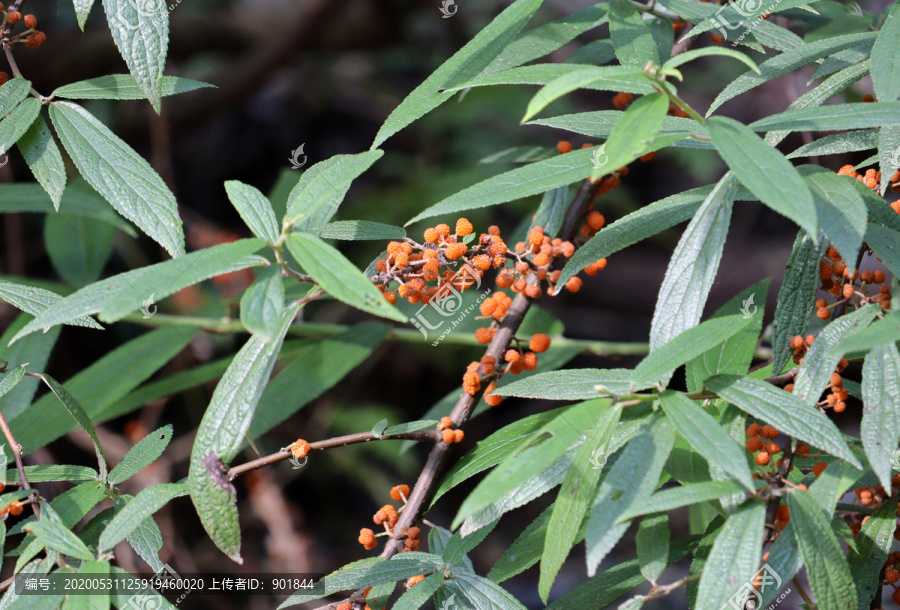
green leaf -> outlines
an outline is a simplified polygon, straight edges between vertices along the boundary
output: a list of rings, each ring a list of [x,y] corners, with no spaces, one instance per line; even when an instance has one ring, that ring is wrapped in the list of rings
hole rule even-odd
[[[730,515],[716,538],[705,564],[699,585],[696,604],[696,608],[720,608],[726,605],[732,597],[748,590],[748,586],[752,587],[754,577],[757,572],[762,552],[766,507],[765,502],[753,499],[746,502]],[[743,598],[739,598],[734,605],[742,608]]]
[[[808,492],[794,491],[786,495],[795,539],[800,555],[807,566],[807,575],[818,606],[824,608],[857,608],[857,596],[853,580],[842,550],[832,530],[828,519],[822,509]]]
[[[0,121],[0,155],[5,154],[29,129],[38,117],[40,112],[41,102],[34,98],[28,98],[17,106],[12,112]]]
[[[554,157],[558,155],[558,151],[554,148],[539,146],[515,146],[499,151],[479,160],[478,164],[497,163],[528,163],[543,160]]]
[[[225,182],[224,186],[230,201],[237,210],[242,219],[256,237],[264,239],[271,244],[276,242],[280,233],[277,221],[272,207],[267,198],[256,188],[235,180]]]
[[[327,160],[314,165],[306,171],[289,195],[284,222],[293,226],[296,230],[318,235],[326,223],[332,218],[354,179],[366,171],[374,163],[384,155],[382,150],[372,150],[354,155],[336,155]]]
[[[707,119],[706,127],[719,153],[740,181],[764,203],[774,210],[790,218],[812,235],[816,230],[816,211],[812,196],[798,171],[778,150],[768,145],[743,124],[730,118],[717,116]]]
[[[896,526],[897,499],[885,501],[872,516],[865,521],[855,539],[857,550],[848,554],[848,561],[852,580],[856,585],[858,596],[858,610],[867,610],[873,598],[881,592],[881,579],[880,574],[893,544],[893,532]]]
[[[641,13],[627,0],[611,0],[609,9],[610,35],[617,57],[622,65],[635,67],[642,70],[646,64],[651,63],[655,65],[660,65],[660,57],[650,29],[643,21]]]
[[[144,4],[140,6],[128,0],[103,0],[103,5],[114,41],[129,69],[157,112],[160,112],[161,96],[161,80],[163,75],[168,47],[169,29],[169,9],[166,3],[157,1]]]
[[[793,246],[778,295],[773,324],[774,334],[773,349],[774,353],[773,374],[780,374],[792,353],[789,344],[791,336],[805,335],[815,309],[814,303],[819,285],[819,264],[823,257],[827,246],[827,240],[820,236],[816,245],[811,237],[801,230],[798,234]]]
[[[832,321],[816,336],[816,340],[806,353],[795,377],[792,396],[804,403],[814,406],[819,400],[821,395],[843,354],[840,345],[844,338],[867,326],[881,309],[876,305],[868,305]]]
[[[164,566],[159,557],[159,552],[162,548],[164,543],[160,529],[153,517],[150,516],[145,519],[141,523],[126,539],[129,544],[142,559],[156,572],[162,570]]]
[[[732,315],[712,319],[692,328],[686,330],[668,342],[654,349],[635,369],[633,382],[636,390],[648,388],[658,383],[666,383],[677,367],[699,356],[735,335],[749,325],[750,320],[742,315]]]
[[[380,129],[371,148],[378,148],[388,138],[448,100],[453,95],[442,90],[453,80],[474,77],[486,67],[502,52],[504,48],[521,30],[540,6],[542,0],[517,0],[502,12],[469,42],[436,70],[395,108]]]
[[[598,420],[586,434],[585,440],[579,447],[567,471],[552,511],[547,529],[541,563],[539,591],[542,600],[546,603],[552,586],[565,560],[576,541],[582,523],[594,497],[601,475],[602,469],[597,456],[604,453],[623,410],[620,404],[610,408],[604,417]]]
[[[709,194],[714,184],[686,191],[660,200],[645,206],[604,227],[593,237],[575,252],[564,267],[559,282],[563,285],[585,267],[598,260],[694,217],[700,205]]]
[[[447,89],[453,91],[477,87],[503,85],[546,85],[555,80],[576,71],[581,71],[587,68],[596,68],[595,66],[571,63],[562,64],[552,63],[517,67],[500,72],[480,76],[459,86]],[[606,91],[621,91],[637,94],[647,94],[656,92],[650,82],[643,74],[627,75],[618,75],[612,73],[607,77],[592,81],[584,85],[586,89]]]
[[[866,356],[863,367],[862,378],[862,389],[864,406],[860,432],[860,436],[869,462],[882,484],[891,484],[892,468],[892,459],[897,447],[897,440],[900,436],[900,353],[895,345],[891,343],[872,348]]]
[[[87,561],[93,560],[94,556],[88,547],[79,539],[77,535],[59,523],[44,520],[30,524],[27,529],[33,533],[49,548],[68,556]]]
[[[111,74],[70,84],[57,88],[52,95],[59,98],[80,100],[85,99],[100,99],[133,100],[146,98],[146,94],[135,78],[129,74]],[[181,77],[162,76],[159,82],[160,95],[164,97],[192,91],[203,88],[214,87],[214,85]]]
[[[31,318],[26,314],[20,314],[14,319],[0,338],[0,345],[2,349],[3,358],[9,362],[9,366],[16,367],[26,364],[36,370],[44,370],[59,333],[59,328],[54,329],[45,334],[34,335],[22,341],[11,347],[5,347],[11,338]],[[39,382],[37,378],[28,377],[16,385],[17,386],[0,397],[0,410],[5,416],[9,422],[17,417],[30,406]],[[0,284],[0,299],[3,298],[2,282]]]
[[[388,427],[384,431],[384,435],[387,436],[421,430],[434,427],[439,423],[438,420],[419,420]]]
[[[461,594],[474,606],[475,610],[493,610],[500,608],[507,610],[527,610],[525,606],[507,591],[488,579],[469,573],[463,572],[457,576],[458,587]]]
[[[572,406],[564,411],[538,431],[536,437],[540,438],[549,435],[549,439],[539,445],[527,447],[530,440],[520,446],[521,451],[504,461],[482,481],[462,504],[453,522],[454,529],[469,516],[473,515],[493,502],[511,493],[516,487],[541,472],[569,450],[580,438],[583,428],[605,416],[609,410],[610,401],[603,399],[597,399]]]
[[[526,122],[556,100],[571,92],[584,88],[596,81],[601,81],[608,78],[636,75],[642,74],[642,69],[631,66],[621,66],[595,67],[591,66],[570,72],[553,80],[539,90],[530,100],[521,124]]]
[[[224,474],[224,464],[230,463],[239,450],[250,427],[255,409],[271,373],[285,335],[299,309],[296,304],[286,309],[277,338],[268,342],[254,334],[236,355],[217,386],[199,427],[192,451],[188,482],[192,500],[204,527],[216,545],[233,560],[240,564],[240,534],[234,489]]]
[[[273,264],[263,270],[252,284],[247,289],[241,299],[240,316],[242,324],[252,333],[258,335],[267,341],[271,341],[278,335],[285,301],[284,287],[280,267]]]
[[[110,610],[110,589],[99,588],[87,593],[69,595],[62,607],[62,610]],[[78,568],[78,574],[85,579],[103,579],[110,578],[111,566],[109,561],[92,560],[84,563]]]
[[[13,78],[0,87],[0,117],[5,117],[24,100],[28,96],[31,86],[31,82],[21,78]]]
[[[98,472],[92,468],[85,466],[54,464],[46,465],[28,465],[24,467],[26,476],[29,482],[45,482],[66,481],[70,482],[95,481],[99,478]],[[19,479],[17,469],[13,468],[4,473],[9,482],[17,483]]]
[[[74,5],[79,27],[83,31],[87,19],[93,4],[94,0],[73,0]]]
[[[873,249],[875,253],[896,277],[900,276],[900,232],[878,224],[870,223],[866,235],[866,243]]]
[[[50,109],[50,117],[67,152],[84,178],[122,215],[136,224],[139,228],[165,248],[174,258],[184,255],[184,236],[174,196],[160,177],[147,162],[98,120],[77,104],[66,102],[54,102]],[[106,0],[125,4],[126,0]]]
[[[25,372],[24,364],[7,373],[0,377],[0,397],[6,394],[11,390],[19,383],[24,376]]]
[[[819,226],[830,243],[842,253],[847,253],[848,265],[852,271],[855,264],[854,254],[859,250],[867,227],[867,212],[865,203],[847,179],[821,167],[821,171],[804,172],[806,181],[814,200]]]
[[[58,212],[66,183],[67,177],[63,158],[46,122],[42,117],[38,116],[29,128],[19,139],[17,144],[35,178],[47,193],[53,203],[54,207]]]
[[[629,442],[601,484],[590,513],[586,539],[588,576],[594,576],[599,564],[624,534],[628,527],[628,523],[614,525],[618,518],[642,497],[649,495],[657,485],[663,467],[672,449],[675,438],[674,428],[663,418],[647,423],[639,435]]]
[[[530,125],[540,125],[558,128],[597,138],[608,138],[625,112],[616,110],[605,110],[568,114],[542,119],[531,120]],[[664,116],[659,132],[660,135],[695,135],[703,137],[707,140],[702,140],[690,137],[671,144],[676,147],[711,149],[715,147],[708,140],[708,134],[703,126],[693,120],[679,117]]]
[[[356,241],[361,240],[401,240],[406,236],[406,232],[403,228],[378,222],[358,220],[340,221],[331,222],[323,227],[320,236],[324,239],[332,239]]]
[[[892,177],[900,166],[900,131],[900,126],[886,126],[877,130],[877,144],[879,160],[879,170],[882,174],[879,189],[879,193],[886,193],[888,185]],[[900,69],[897,74],[900,75]]]
[[[711,481],[689,484],[659,491],[651,496],[643,498],[619,517],[617,523],[623,523],[641,515],[659,512],[668,512],[678,508],[721,498],[743,492],[745,488],[734,481],[728,480],[726,481]]]
[[[443,575],[439,573],[435,573],[428,576],[405,592],[392,606],[392,610],[416,610],[425,604],[431,597],[441,586],[444,580]]]
[[[459,532],[453,535],[446,543],[441,553],[442,557],[446,563],[451,565],[456,564],[465,559],[465,555],[474,549],[487,537],[497,524],[497,520],[483,527],[476,531],[464,536]]]
[[[99,540],[99,547],[101,551],[110,550],[140,526],[143,521],[154,514],[174,498],[188,495],[188,486],[182,483],[168,483],[155,485],[147,488],[138,493],[129,503],[119,510],[103,531]]]
[[[588,43],[576,50],[563,61],[567,63],[597,65],[603,65],[609,62],[616,58],[614,46],[609,39],[600,39]]]
[[[116,322],[132,312],[149,305],[186,287],[215,276],[267,263],[264,258],[250,255],[262,247],[262,239],[246,239],[218,245],[191,253],[177,259],[166,261],[117,275],[89,285],[54,303],[40,313],[14,337],[13,342],[33,332],[71,321],[90,314],[99,313],[104,322]]]
[[[845,353],[858,352],[866,352],[872,348],[900,341],[900,311],[895,311],[882,318],[875,320],[872,324],[848,337],[841,344],[841,348]]]
[[[105,456],[93,425],[88,415],[81,406],[67,390],[53,378],[45,374],[41,374],[40,378],[46,384],[72,417],[88,434],[93,442],[98,461],[100,478],[103,482],[107,480],[107,466]]]
[[[581,34],[607,22],[607,4],[601,3],[542,26],[527,31],[505,46],[484,72],[490,73],[521,65],[555,51]]]
[[[592,158],[593,170],[591,175],[592,179],[608,174],[636,159],[648,151],[662,124],[669,106],[668,97],[661,92],[643,96],[634,102],[621,117],[613,129],[607,142],[596,150]],[[619,0],[626,3],[629,0]]]
[[[720,47],[705,47],[700,49],[692,49],[679,54],[667,60],[662,67],[663,70],[675,68],[695,59],[711,55],[717,55],[731,57],[740,61],[746,65],[758,74],[762,74],[757,65],[745,54],[734,50]]]
[[[789,159],[803,157],[825,156],[873,149],[877,147],[877,138],[880,130],[872,129],[864,129],[832,134],[815,140],[801,146],[786,156]]]
[[[783,433],[825,450],[833,455],[844,459],[859,468],[859,463],[846,445],[840,432],[831,420],[816,408],[805,403],[795,396],[762,380],[734,375],[718,375],[709,379],[705,383],[706,388],[716,393],[721,397],[751,415],[776,427]]]
[[[823,57],[858,44],[863,41],[874,38],[874,33],[863,33],[831,37],[817,41],[803,44],[796,48],[776,56],[762,63],[759,67],[758,72],[748,71],[730,83],[719,95],[714,101],[707,112],[707,116],[711,115],[719,106],[735,97],[771,80],[794,71],[803,66]]]
[[[0,299],[21,310],[36,317],[63,298],[58,295],[42,288],[16,284],[0,280]],[[85,317],[79,317],[64,323],[98,329],[103,328],[91,318]],[[13,343],[14,338],[8,342]]]
[[[118,400],[152,375],[177,354],[191,341],[196,332],[177,327],[165,327],[144,334],[111,351],[85,369],[65,381],[65,387],[86,410],[91,420],[99,423],[110,417],[107,412]],[[47,393],[10,423],[15,436],[26,454],[53,441],[73,429],[73,423],[60,406],[55,395]],[[121,371],[128,371],[128,375],[123,375]]]
[[[731,439],[716,419],[684,395],[673,391],[665,391],[659,398],[662,409],[691,447],[702,455],[710,465],[718,466],[740,483],[748,491],[753,492],[755,488],[748,463],[746,450]]]
[[[156,430],[146,436],[129,450],[119,463],[112,469],[107,479],[109,483],[115,485],[127,480],[153,462],[161,455],[172,439],[173,429],[171,425],[167,425]]]
[[[70,216],[63,214],[48,214],[44,220],[44,240],[47,252],[56,271],[69,284],[80,287],[97,280],[112,253],[115,228],[105,222],[82,216]]]
[[[860,103],[839,104],[785,111],[756,121],[748,126],[755,131],[766,131],[776,129],[795,131],[823,131],[861,129],[900,125],[900,102]]]
[[[896,101],[900,96],[900,8],[895,4],[882,23],[871,52],[873,88],[877,99],[882,102]]]
[[[286,242],[289,251],[308,274],[325,290],[333,297],[353,307],[369,313],[397,321],[406,322],[406,317],[397,309],[386,301],[382,294],[369,279],[336,249],[314,235],[294,232],[288,236]]]
[[[352,326],[344,332],[334,337],[305,343],[278,374],[267,385],[259,401],[249,434],[254,440],[282,422],[334,386],[369,357],[387,336],[390,327],[379,322],[369,321]]]
[[[688,391],[701,390],[703,381],[710,376],[720,373],[728,373],[743,374],[748,372],[762,328],[766,298],[768,291],[770,280],[766,278],[743,291],[731,299],[713,314],[713,318],[723,317],[735,312],[740,312],[744,318],[752,318],[751,322],[740,332],[717,347],[706,352],[686,364],[686,374]],[[760,305],[755,304],[756,298],[760,299]]]
[[[668,514],[660,513],[643,518],[636,534],[636,540],[637,554],[641,571],[645,578],[654,584],[662,573],[667,565],[669,554],[670,535]]]
[[[654,350],[666,344],[682,333],[698,324],[720,262],[730,220],[736,182],[729,171],[708,194],[686,229],[674,251],[658,296],[650,331],[650,349]]]
[[[598,397],[597,385],[601,385],[616,395],[628,394],[634,372],[629,369],[570,369],[559,371],[548,371],[498,388],[494,393],[504,396],[514,396],[552,400],[585,400]]]

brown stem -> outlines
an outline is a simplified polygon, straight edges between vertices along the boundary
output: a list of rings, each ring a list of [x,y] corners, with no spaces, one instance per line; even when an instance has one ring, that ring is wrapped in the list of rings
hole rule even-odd
[[[33,490],[29,497],[32,501],[31,506],[36,519],[40,519],[40,511],[38,498],[27,479],[25,472],[21,454],[21,446],[16,441],[2,412],[0,412],[0,426],[14,457],[19,477],[19,483],[22,489]]]
[[[401,433],[377,437],[371,432],[357,433],[309,443],[311,450],[322,450],[366,442],[384,440],[409,440],[435,442],[441,440],[441,434],[436,430],[420,430],[411,432]],[[246,472],[276,463],[291,458],[290,451],[282,450],[276,453],[230,468],[227,473],[230,480]]]

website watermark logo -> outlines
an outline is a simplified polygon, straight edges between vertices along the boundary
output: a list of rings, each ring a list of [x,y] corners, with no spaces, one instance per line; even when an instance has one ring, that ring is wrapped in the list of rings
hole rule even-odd
[[[891,463],[893,470],[900,472],[900,448],[899,448],[893,452]]]
[[[0,168],[4,167],[7,163],[8,163],[9,159],[7,155],[4,155],[0,156]]]
[[[452,17],[457,13],[458,7],[453,0],[443,0],[439,9],[442,14],[442,18],[448,18]]]
[[[593,470],[602,470],[608,460],[606,453],[607,444],[603,443],[593,452],[591,458],[588,460],[591,465]]]
[[[178,573],[167,563],[148,580],[148,587],[134,594],[119,607],[122,610],[156,610],[167,606],[167,601],[157,590],[164,589],[171,589],[173,584],[184,582]],[[178,606],[188,594],[189,588],[185,593],[181,594],[172,605]]]
[[[463,309],[463,300],[462,289],[479,289],[481,285],[481,277],[478,271],[466,263],[449,279],[440,286],[438,290],[431,298],[428,303],[422,306],[409,321],[422,333],[424,338],[428,341],[429,331],[438,331],[443,330],[437,340],[433,341],[432,346],[436,346],[474,310],[492,292],[489,288],[481,294],[476,302]],[[437,322],[433,322],[429,320],[429,312],[436,313]],[[452,321],[446,318],[457,315]],[[433,314],[431,318],[436,319]]]
[[[291,458],[288,458],[288,460],[292,465],[292,470],[297,470],[302,468],[306,465],[308,461],[308,457],[304,456],[301,462],[301,459],[292,456]]]
[[[740,310],[743,319],[750,319],[756,314],[758,309],[754,302],[755,293],[753,293],[744,301]]]
[[[292,169],[300,169],[306,164],[308,159],[306,154],[304,152],[305,143],[302,143],[299,147],[291,151],[291,157],[289,157],[289,162],[291,163]],[[302,161],[299,159],[302,155]]]
[[[728,30],[733,31],[743,29],[742,34],[732,42],[731,47],[737,46],[754,28],[758,27],[758,20],[751,19],[757,17],[764,18],[760,12],[764,5],[763,0],[736,0],[732,2],[727,2],[710,18],[713,26],[719,30],[723,38],[730,40]],[[731,6],[736,13],[750,20],[741,19],[737,24],[731,24],[723,13]],[[779,2],[766,9],[770,11],[778,6]]]
[[[766,562],[750,580],[744,583],[722,608],[721,610],[760,610],[763,600],[763,595],[768,588],[780,589],[782,580],[778,573]],[[777,602],[769,607],[774,607],[792,591],[789,589],[782,593]]]
[[[144,319],[148,319],[154,315],[157,311],[157,307],[154,300],[155,294],[156,293],[152,293],[148,298],[143,301],[143,304],[140,310]]]
[[[608,162],[608,156],[605,152],[605,143],[595,148],[595,149],[591,156],[591,162],[593,166],[596,170],[600,170],[604,168]]]
[[[455,593],[450,595],[450,596],[441,606],[439,610],[455,610],[456,607],[454,602],[456,594]]]
[[[151,17],[161,15],[172,11],[182,1],[180,0],[171,6],[167,6],[163,0],[127,0],[126,5],[121,8],[109,21],[110,25],[115,25],[118,29],[130,31],[140,27],[140,17]],[[136,19],[133,13],[130,13],[130,9],[138,15]]]
[[[898,146],[892,153],[889,159],[892,166],[896,167],[900,166],[900,146]]]

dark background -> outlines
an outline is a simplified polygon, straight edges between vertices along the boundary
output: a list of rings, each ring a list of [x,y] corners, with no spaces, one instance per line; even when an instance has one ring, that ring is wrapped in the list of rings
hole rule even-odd
[[[154,165],[176,195],[185,220],[189,246],[250,235],[224,194],[223,181],[236,178],[268,192],[278,179],[300,178],[287,159],[303,143],[309,166],[335,154],[367,151],[381,123],[399,102],[508,3],[460,1],[457,16],[443,20],[438,1],[332,0],[220,2],[185,0],[171,11],[171,40],[166,73],[206,81],[217,87],[166,99],[159,117],[146,101],[89,101],[85,105]],[[341,448],[312,456],[307,467],[295,472],[285,462],[238,481],[245,563],[239,568],[218,551],[204,534],[189,499],[174,500],[157,517],[166,541],[161,557],[179,571],[325,573],[367,555],[355,540],[395,483],[413,484],[425,455],[424,447],[398,455],[398,442]],[[367,219],[399,225],[445,196],[514,166],[477,163],[484,157],[515,145],[553,146],[562,138],[579,147],[590,139],[519,122],[534,87],[489,87],[453,99],[384,143],[385,156],[354,184],[338,214],[338,219]],[[315,440],[366,429],[385,416],[396,422],[416,419],[457,385],[467,362],[478,357],[477,348],[389,341],[341,383],[260,441],[261,450],[273,451],[299,437]],[[658,290],[682,226],[612,255],[606,270],[586,280],[580,293],[540,303],[565,323],[567,337],[645,343]],[[97,2],[83,34],[78,30],[70,0],[31,2],[23,10],[36,15],[49,40],[38,50],[15,49],[21,70],[43,94],[69,82],[126,71]],[[798,227],[760,204],[740,202],[735,207],[725,252],[707,307],[708,313],[751,284],[772,276],[765,323],[769,323],[780,278]],[[124,486],[128,493],[185,476],[193,434],[215,386],[210,384],[101,425],[100,434],[113,462],[148,431],[166,423],[175,424],[175,440],[159,462]],[[649,163],[635,163],[620,188],[603,197],[598,206],[609,222],[660,198],[717,180],[726,168],[711,151],[669,149]],[[44,250],[41,214],[3,215],[0,274],[60,281]],[[101,332],[65,326],[46,371],[63,381],[143,330],[124,322]],[[806,90],[812,67],[778,79],[726,104],[720,112],[746,122],[780,111]],[[702,114],[724,85],[744,70],[738,62],[717,59],[685,65],[681,92]],[[231,285],[207,282],[159,304],[162,312],[220,316],[249,279],[244,276]],[[473,556],[478,572],[484,575],[503,550],[552,499],[555,492],[509,515]],[[202,335],[160,373],[164,376],[236,351],[247,335]],[[470,423],[459,455],[498,427],[551,405],[512,399]],[[135,240],[119,232],[105,275],[166,259],[160,249],[146,238]],[[510,233],[538,204],[535,198],[464,213],[480,231],[494,223]],[[29,463],[92,463],[92,453],[82,433],[74,433],[29,456]],[[611,108],[614,92],[580,92],[556,101],[542,116]],[[273,608],[275,600],[189,597],[181,608]],[[577,546],[556,584],[554,598],[585,579],[583,545]],[[354,322],[365,318],[331,301],[310,307],[305,318],[325,322]],[[533,569],[503,584],[531,608],[542,607],[537,597],[537,571]],[[446,527],[471,486],[464,485],[441,500],[428,520]],[[582,9],[592,3],[547,1],[529,28]],[[363,268],[384,247],[381,242],[342,244],[343,251]],[[579,356],[569,367],[633,367],[639,359]],[[11,162],[0,170],[0,182],[33,180],[17,151],[10,153]],[[585,42],[609,35],[604,25],[540,61],[560,61]],[[603,569],[633,555],[633,528],[603,564]],[[122,545],[116,559],[126,570],[146,572],[148,566]],[[672,538],[688,534],[686,510],[672,514]],[[845,101],[858,101],[872,89],[867,77],[845,93]],[[852,403],[839,421],[849,432],[855,429],[861,405]],[[869,155],[819,159],[833,171]],[[649,607],[683,607],[681,591]],[[0,304],[0,330],[11,322],[17,311]],[[662,576],[667,583],[686,573],[686,561]],[[41,489],[50,499],[69,486],[44,484]],[[780,148],[788,152],[804,142],[795,133]],[[795,592],[778,607],[795,608],[801,602]],[[864,2],[868,11],[884,5]],[[235,461],[255,457],[249,450]],[[410,230],[418,238],[425,225]]]

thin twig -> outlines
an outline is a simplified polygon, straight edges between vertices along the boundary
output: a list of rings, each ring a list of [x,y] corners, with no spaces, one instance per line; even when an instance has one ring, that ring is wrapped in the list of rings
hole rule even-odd
[[[2,412],[0,412],[0,427],[13,454],[17,469],[21,488],[33,491],[29,497],[32,501],[31,506],[36,519],[40,520],[40,511],[37,493],[31,486],[25,473],[24,466],[21,453],[22,449],[21,445],[17,443]]]

